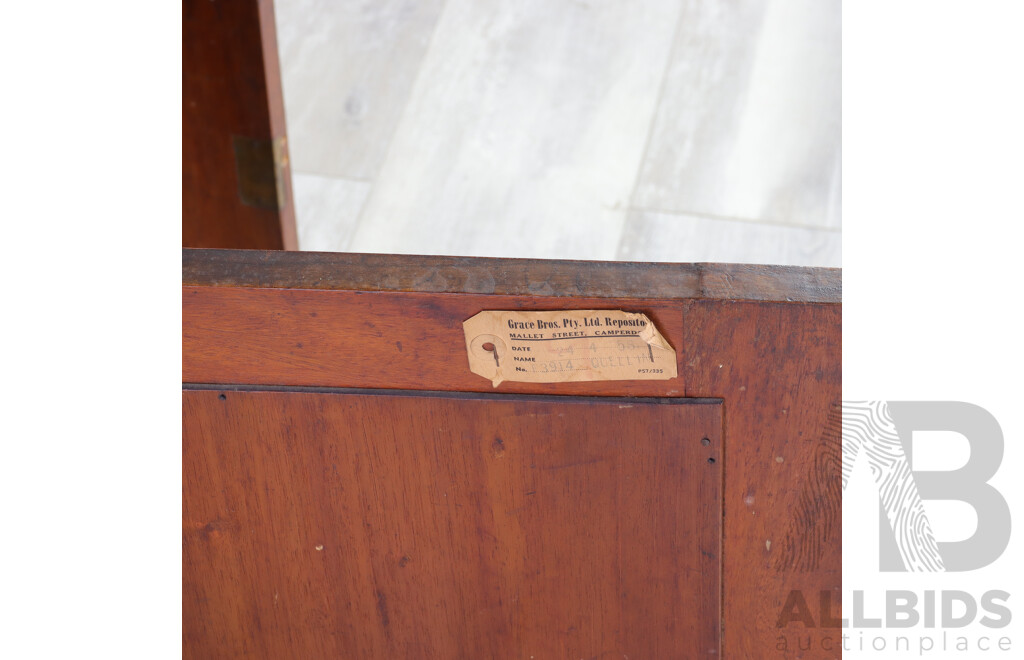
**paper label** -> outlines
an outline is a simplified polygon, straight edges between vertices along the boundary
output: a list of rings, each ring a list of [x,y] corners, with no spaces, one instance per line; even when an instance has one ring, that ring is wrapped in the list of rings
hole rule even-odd
[[[464,322],[464,332],[471,371],[492,381],[494,388],[503,381],[546,383],[610,380],[665,380],[677,377],[676,353],[645,314],[613,310],[568,310],[564,311],[483,311]]]

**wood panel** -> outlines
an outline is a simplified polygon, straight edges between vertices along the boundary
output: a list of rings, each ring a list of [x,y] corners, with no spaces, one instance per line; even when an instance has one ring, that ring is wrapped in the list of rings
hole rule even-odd
[[[462,322],[483,309],[621,309],[647,313],[670,344],[679,346],[683,337],[680,309],[666,301],[589,298],[568,299],[529,297],[213,287],[186,287],[183,291],[183,377],[186,383],[228,383],[492,392],[491,381],[469,371]],[[681,396],[684,379],[677,377],[669,380],[568,383],[502,383],[498,389],[503,392],[578,394],[625,394],[637,396]]]
[[[190,247],[282,249],[297,249],[297,244],[278,57],[271,1],[186,0],[183,4],[182,79],[183,246]]]
[[[183,605],[184,657],[333,658],[694,658],[720,655],[721,404],[715,401],[334,392],[188,390],[183,394]]]
[[[836,411],[841,401],[841,306],[709,301],[688,301],[685,305],[685,363],[686,396],[721,396],[725,402],[724,579],[724,652],[728,658],[791,657],[838,657],[838,631],[831,627],[804,629],[801,623],[777,629],[777,619],[791,590],[800,590],[816,621],[841,617],[841,442]],[[817,653],[802,656],[798,645],[811,646]],[[823,618],[822,598],[828,598],[829,606]],[[788,645],[786,654],[775,650],[783,642]],[[835,643],[834,654],[821,646]]]
[[[563,385],[501,383],[497,392],[579,394],[599,396],[720,397],[724,414],[723,463],[723,633],[721,654],[728,658],[817,657],[800,651],[808,637],[825,658],[832,655],[817,646],[837,632],[829,628],[776,627],[778,615],[790,590],[801,590],[817,621],[841,616],[841,502],[840,439],[835,411],[841,396],[841,275],[833,270],[696,264],[668,265],[351,255],[316,255],[226,251],[185,251],[183,381],[300,386],[341,385],[447,391],[493,391],[488,381],[468,373],[460,322],[483,309],[621,308],[647,312],[676,350],[681,377],[675,381],[610,382]],[[360,350],[342,351],[346,337]]]

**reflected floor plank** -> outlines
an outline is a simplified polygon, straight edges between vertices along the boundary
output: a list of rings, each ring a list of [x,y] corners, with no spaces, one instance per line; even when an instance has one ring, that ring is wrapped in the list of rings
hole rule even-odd
[[[545,0],[511,3],[494,0],[448,0],[432,44],[367,205],[352,247],[355,251],[597,259],[613,259],[642,155],[679,9],[675,0],[630,4],[551,3]]]

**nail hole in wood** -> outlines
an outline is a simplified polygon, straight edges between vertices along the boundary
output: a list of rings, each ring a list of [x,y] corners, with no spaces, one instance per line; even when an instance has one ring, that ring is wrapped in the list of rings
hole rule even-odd
[[[219,396],[219,399],[222,400],[226,400],[226,394],[221,393]]]
[[[709,457],[706,461],[710,464],[714,464],[716,461],[717,460],[713,457]]]
[[[711,441],[708,437],[705,437],[701,439],[701,444],[704,446],[709,446]]]

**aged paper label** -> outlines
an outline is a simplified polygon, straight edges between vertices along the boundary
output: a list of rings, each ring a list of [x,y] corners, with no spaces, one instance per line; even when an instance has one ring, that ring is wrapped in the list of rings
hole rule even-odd
[[[564,311],[483,311],[464,322],[464,332],[471,371],[492,381],[494,388],[503,381],[547,383],[610,380],[666,380],[677,376],[676,353],[645,314],[613,310],[568,310]]]

